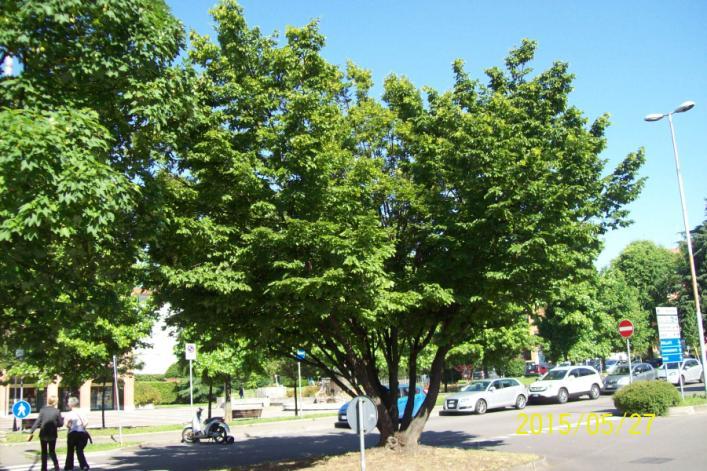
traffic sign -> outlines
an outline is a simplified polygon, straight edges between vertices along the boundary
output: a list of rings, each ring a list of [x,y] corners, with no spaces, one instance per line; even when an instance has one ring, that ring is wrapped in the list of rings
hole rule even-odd
[[[660,339],[660,347],[662,360],[664,364],[671,363],[681,362],[683,358],[682,355],[683,350],[682,347],[681,339],[677,338],[671,339]]]
[[[18,419],[22,419],[28,416],[31,412],[31,408],[30,404],[26,401],[20,400],[13,405],[12,410],[13,415]]]
[[[296,358],[299,360],[304,360],[305,358],[305,350],[303,349],[298,349],[296,352]]]
[[[358,403],[361,402],[362,413],[360,422],[363,433],[367,433],[375,429],[378,419],[377,409],[373,402],[366,396],[358,396],[351,401],[347,407],[347,421],[351,428],[353,430],[357,433],[362,432],[359,429],[358,410],[359,411]]]
[[[634,331],[634,327],[632,322],[629,320],[625,319],[621,321],[620,321],[618,329],[621,336],[625,338],[627,338],[631,337]]]
[[[188,360],[196,360],[197,353],[196,352],[196,345],[193,343],[188,343],[186,344],[185,345],[185,359]]]

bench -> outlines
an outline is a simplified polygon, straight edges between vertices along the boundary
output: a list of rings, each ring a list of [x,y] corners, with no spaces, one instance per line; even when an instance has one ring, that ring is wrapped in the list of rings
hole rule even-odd
[[[36,419],[36,417],[32,417],[34,418],[26,418],[20,419],[21,423],[19,424],[20,430],[23,430],[30,429],[34,423]]]
[[[253,408],[249,409],[232,409],[232,419],[245,418],[260,418],[262,414],[262,408]]]

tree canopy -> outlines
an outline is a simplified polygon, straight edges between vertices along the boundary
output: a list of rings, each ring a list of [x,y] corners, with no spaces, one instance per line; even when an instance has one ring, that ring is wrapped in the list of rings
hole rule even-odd
[[[601,153],[605,147],[606,115],[592,123],[568,101],[573,76],[561,61],[533,75],[534,42],[526,41],[510,52],[504,67],[487,69],[487,83],[468,77],[460,60],[453,65],[454,85],[450,91],[420,90],[402,75],[387,77],[382,101],[370,96],[371,74],[350,63],[344,72],[321,57],[324,40],[315,23],[287,30],[283,44],[247,26],[240,6],[226,0],[213,9],[218,41],[193,34],[190,57],[198,73],[198,110],[179,149],[177,165],[158,174],[165,209],[150,253],[156,296],[174,307],[173,323],[185,329],[199,324],[217,336],[245,338],[250,346],[290,356],[298,346],[308,350],[307,361],[331,373],[351,393],[367,393],[377,399],[381,440],[415,445],[436,400],[445,356],[453,347],[471,339],[487,326],[508,327],[540,305],[559,282],[582,282],[600,247],[600,234],[628,223],[624,205],[634,199],[642,186],[636,174],[644,159],[641,151],[631,154],[607,175]],[[412,400],[399,421],[395,393],[401,375],[414,385],[420,372],[418,359],[431,356],[429,394],[417,417],[412,416]]]
[[[161,0],[42,1],[8,0],[0,8],[0,61],[9,55],[17,64],[17,74],[0,77],[0,238],[0,329],[5,352],[21,347],[26,350],[25,366],[38,368],[48,375],[61,374],[66,381],[91,377],[116,354],[126,354],[150,332],[150,309],[131,296],[132,289],[140,284],[139,263],[153,231],[155,198],[151,181],[156,168],[169,162],[180,122],[189,113],[188,70],[172,65],[184,43],[183,29]]]

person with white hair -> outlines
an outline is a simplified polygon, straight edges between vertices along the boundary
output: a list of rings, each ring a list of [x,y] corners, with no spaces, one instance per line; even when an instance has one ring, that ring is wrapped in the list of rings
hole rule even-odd
[[[88,470],[89,466],[84,455],[84,449],[89,439],[89,435],[86,429],[88,423],[84,413],[78,407],[80,403],[76,397],[69,397],[68,404],[70,410],[65,417],[66,425],[68,430],[67,439],[67,453],[65,465],[65,470],[74,470],[74,450],[76,453],[81,470]]]
[[[41,447],[41,471],[47,471],[48,457],[51,456],[55,471],[60,469],[55,449],[57,437],[57,429],[63,425],[63,420],[60,411],[56,408],[58,401],[57,396],[50,396],[47,401],[47,405],[41,408],[38,418],[35,421],[30,431],[30,435],[28,441],[33,438],[33,434],[38,427]]]

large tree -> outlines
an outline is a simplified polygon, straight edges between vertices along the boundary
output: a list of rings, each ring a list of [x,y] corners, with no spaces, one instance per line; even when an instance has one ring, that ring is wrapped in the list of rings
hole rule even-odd
[[[679,254],[649,241],[636,241],[628,245],[611,263],[611,268],[620,272],[628,285],[637,290],[640,304],[648,320],[652,330],[651,344],[656,345],[658,336],[655,307],[673,305],[678,279]]]
[[[599,252],[601,233],[626,223],[623,205],[635,198],[641,186],[635,175],[643,160],[642,151],[630,155],[607,175],[600,154],[605,148],[606,116],[591,123],[568,100],[572,78],[565,63],[554,63],[548,71],[530,75],[535,44],[527,40],[507,57],[505,68],[488,69],[488,84],[467,77],[460,61],[454,64],[455,84],[450,92],[420,91],[402,76],[388,77],[382,103],[369,96],[371,74],[350,64],[345,74],[320,56],[324,41],[315,24],[288,29],[283,46],[248,27],[236,2],[225,1],[214,9],[218,43],[194,35],[191,57],[202,71],[198,89],[201,111],[175,171],[161,175],[166,203],[162,230],[151,250],[157,295],[174,307],[173,323],[185,327],[199,325],[217,335],[246,337],[252,348],[267,348],[282,355],[292,355],[297,346],[308,350],[307,361],[328,372],[351,394],[368,393],[378,403],[381,443],[415,445],[435,403],[446,355],[453,347],[475,337],[486,325],[507,326],[537,307],[559,280],[580,280]],[[413,387],[421,373],[419,359],[430,357],[429,395],[415,418],[410,400],[399,420],[396,397],[400,375],[407,377]]]
[[[0,346],[8,352],[20,347],[26,350],[25,362],[48,374],[61,374],[67,382],[92,376],[116,354],[128,353],[150,330],[149,309],[130,294],[139,281],[138,262],[155,224],[152,174],[170,159],[178,126],[189,114],[189,71],[171,66],[184,42],[183,29],[162,1],[147,0],[49,1],[6,0],[0,6],[0,61],[9,56],[16,64],[14,76],[0,76]]]

